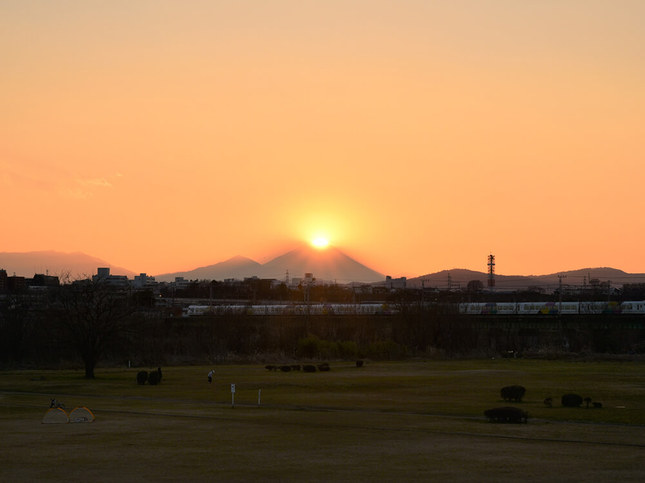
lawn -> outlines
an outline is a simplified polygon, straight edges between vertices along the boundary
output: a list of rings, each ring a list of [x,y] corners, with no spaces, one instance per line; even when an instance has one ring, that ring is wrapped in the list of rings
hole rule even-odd
[[[160,386],[136,385],[136,369],[98,369],[96,380],[84,380],[82,371],[0,371],[0,424],[6,436],[0,439],[0,481],[252,481],[424,481],[430,478],[457,481],[551,480],[560,481],[644,481],[645,469],[645,364],[628,362],[573,362],[504,359],[469,361],[368,362],[362,369],[350,363],[331,363],[331,372],[271,372],[258,365],[215,365],[215,382],[209,385],[206,376],[211,367],[163,367],[164,378]],[[509,404],[500,400],[500,387],[518,383],[528,388],[523,403],[512,404],[529,412],[529,424],[495,424],[485,421],[483,410]],[[69,409],[83,405],[95,412],[96,422],[87,424],[40,424],[51,397],[59,399]],[[561,408],[559,396],[570,391],[603,403],[601,409]],[[543,404],[548,395],[555,401],[551,409]],[[231,384],[235,383],[235,408],[232,403]]]

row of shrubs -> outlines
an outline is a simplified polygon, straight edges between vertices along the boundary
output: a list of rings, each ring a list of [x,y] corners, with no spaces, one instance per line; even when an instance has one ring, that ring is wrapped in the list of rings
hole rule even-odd
[[[512,407],[499,407],[486,410],[484,414],[491,422],[508,423],[526,423],[528,418],[528,413],[520,408]],[[595,408],[602,408],[602,403],[592,401],[591,397],[583,397],[577,394],[570,393],[564,394],[561,398],[561,405],[564,407],[581,407],[584,401],[588,409],[591,406]],[[512,385],[501,388],[500,395],[504,401],[515,402],[521,402],[526,392],[526,387],[519,385]],[[548,397],[544,400],[545,406],[552,407],[553,401],[552,397]]]
[[[296,356],[302,359],[341,359],[348,360],[360,358],[366,358],[374,360],[396,360],[404,358],[407,354],[406,347],[391,340],[376,341],[369,344],[359,346],[355,341],[333,341],[321,339],[314,335],[310,335],[297,341]]]
[[[590,406],[597,408],[602,407],[602,403],[593,401],[589,396],[584,398],[580,395],[571,393],[563,395],[561,399],[561,405],[564,407],[579,407],[585,402],[588,409]],[[500,391],[500,395],[504,401],[515,402],[521,402],[526,392],[526,388],[520,385],[504,386]],[[553,401],[553,397],[547,397],[544,401],[545,405],[552,408]]]
[[[160,383],[162,379],[162,372],[160,367],[155,370],[150,372],[144,371],[139,371],[136,376],[137,384],[144,385],[146,382],[151,385],[156,385]]]
[[[566,394],[561,397],[561,405],[564,407],[579,407],[585,402],[587,408],[591,407],[596,408],[602,408],[602,403],[600,402],[593,401],[591,397],[583,397],[577,394]],[[552,407],[552,397],[548,397],[544,400],[545,406]]]
[[[323,372],[330,371],[329,363],[325,362],[317,365],[312,364],[308,364],[302,365],[298,364],[294,365],[266,365],[265,368],[270,371],[280,371],[284,372],[297,371],[312,372],[316,372],[316,370]],[[357,360],[355,364],[357,368],[363,367],[365,361],[361,360]]]
[[[329,363],[325,362],[317,365],[310,364],[300,365],[266,365],[265,368],[270,371],[277,371],[288,372],[293,371],[314,372],[319,371],[326,372],[331,370]]]

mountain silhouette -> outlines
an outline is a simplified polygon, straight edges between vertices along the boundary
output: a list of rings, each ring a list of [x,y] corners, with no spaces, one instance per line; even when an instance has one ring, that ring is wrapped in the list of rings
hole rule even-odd
[[[288,270],[289,277],[303,277],[305,273],[312,273],[317,280],[342,283],[358,282],[369,283],[383,281],[385,276],[360,263],[347,255],[337,248],[331,246],[324,249],[317,249],[307,245],[303,245],[273,259],[262,266],[262,278],[284,279]]]
[[[222,262],[188,271],[156,275],[157,281],[174,281],[175,277],[183,277],[189,280],[209,280],[242,279],[253,276],[284,280],[288,271],[290,278],[303,277],[305,273],[312,273],[317,280],[341,283],[360,282],[367,283],[384,282],[385,276],[358,262],[335,247],[319,250],[307,245],[303,245],[275,258],[263,265],[249,258],[238,256]],[[0,269],[6,270],[7,274],[27,277],[47,273],[64,278],[67,274],[72,279],[87,278],[96,273],[98,267],[109,267],[112,274],[133,277],[138,274],[122,267],[115,266],[104,260],[80,252],[68,253],[53,251],[33,251],[29,252],[0,252]],[[562,285],[579,286],[592,284],[594,280],[610,283],[614,288],[630,283],[645,283],[645,273],[628,273],[621,270],[607,267],[598,267],[566,271],[543,275],[495,275],[495,289],[511,291],[537,287],[545,289],[556,289],[562,276]],[[407,279],[407,288],[466,288],[469,281],[480,280],[486,288],[488,273],[463,269],[450,269]]]
[[[19,276],[31,277],[35,274],[46,274],[58,276],[62,278],[68,276],[73,279],[86,278],[97,273],[97,267],[109,267],[112,274],[133,277],[135,273],[121,267],[114,266],[104,260],[80,252],[68,253],[53,251],[33,251],[31,252],[0,252],[0,269],[5,269],[8,275],[15,274]]]
[[[189,280],[209,280],[242,279],[254,276],[271,279],[284,280],[288,272],[290,278],[303,278],[305,273],[312,273],[317,280],[342,283],[359,282],[370,283],[384,280],[384,276],[360,263],[333,246],[320,251],[307,245],[302,245],[297,248],[275,258],[264,264],[259,263],[248,258],[237,256],[226,261],[188,271],[155,276],[158,281],[172,281],[177,277],[183,277]]]
[[[171,273],[159,275],[154,278],[158,281],[174,281],[176,277],[182,277],[188,280],[221,280],[233,278],[236,279],[243,279],[248,277],[257,276],[261,273],[262,265],[252,259],[240,256],[236,256],[220,263],[197,268],[189,271]]]
[[[556,289],[559,285],[561,276],[563,285],[582,286],[596,280],[604,282],[609,281],[615,287],[630,283],[645,283],[645,274],[633,273],[628,273],[621,270],[607,267],[599,267],[574,270],[542,275],[495,275],[495,290],[517,290],[535,287],[546,289]],[[432,287],[443,289],[450,287],[454,289],[460,288],[465,289],[469,281],[479,280],[487,288],[488,273],[463,269],[452,269],[429,274],[409,279],[407,284],[408,288]]]

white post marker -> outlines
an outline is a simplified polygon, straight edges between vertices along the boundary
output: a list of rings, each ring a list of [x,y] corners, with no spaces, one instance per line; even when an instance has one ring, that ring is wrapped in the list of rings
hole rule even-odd
[[[231,384],[232,403],[232,405],[233,409],[235,405],[234,399],[235,397],[235,390],[236,392],[235,384]]]

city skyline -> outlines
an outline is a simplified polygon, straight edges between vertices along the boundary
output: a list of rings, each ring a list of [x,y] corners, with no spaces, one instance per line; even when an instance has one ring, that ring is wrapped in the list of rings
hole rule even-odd
[[[486,254],[498,255],[498,273],[529,275],[596,267],[613,267],[632,273],[645,273],[643,207],[641,193],[645,105],[645,35],[640,25],[645,5],[638,1],[513,2],[509,0],[440,2],[331,1],[225,2],[49,2],[2,1],[0,54],[4,60],[0,82],[0,192],[3,252],[42,251],[83,252],[136,272],[169,273],[212,264],[241,255],[263,263],[303,241],[323,239],[379,273],[411,277],[455,267],[485,272]]]

